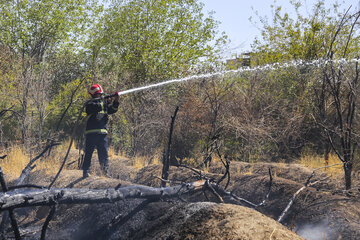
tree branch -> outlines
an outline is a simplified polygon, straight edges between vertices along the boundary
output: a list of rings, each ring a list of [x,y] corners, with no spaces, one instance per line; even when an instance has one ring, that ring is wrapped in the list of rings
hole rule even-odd
[[[136,185],[119,188],[116,191],[114,188],[108,189],[61,189],[49,189],[33,190],[24,192],[10,192],[0,195],[0,211],[8,210],[12,208],[18,208],[36,206],[52,205],[56,203],[59,204],[80,204],[103,203],[109,203],[126,199],[140,198],[145,199],[153,198],[157,197],[166,198],[174,197],[192,191],[198,190],[204,187],[205,180],[200,180],[198,181],[179,185],[170,187],[158,188]]]
[[[170,157],[171,149],[172,137],[174,126],[175,119],[178,111],[179,110],[179,106],[176,106],[176,108],[174,114],[171,118],[171,123],[170,127],[168,143],[166,152],[164,153],[163,160],[162,179],[167,180],[168,180],[168,178],[169,172],[168,174],[170,163]],[[161,183],[161,187],[165,187],[166,185],[166,181],[162,181]]]
[[[15,239],[18,240],[22,239],[21,238],[21,237],[17,221],[16,220],[15,215],[13,209],[14,208],[9,208],[8,211],[11,223],[11,225],[13,229],[15,235]],[[3,173],[1,166],[0,168],[0,181],[2,189],[5,195],[8,190]],[[4,218],[3,221],[2,223],[4,223]],[[4,217],[5,219],[5,214]]]
[[[57,207],[56,203],[55,205],[53,205],[43,225],[41,233],[41,237],[40,240],[45,240],[46,235],[46,231],[49,224],[55,213],[56,209],[56,205]]]
[[[59,143],[52,143],[48,145],[47,145],[40,154],[35,157],[29,161],[29,162],[25,168],[23,169],[21,174],[17,180],[15,185],[21,185],[25,179],[29,174],[34,167],[36,167],[32,165],[36,162],[34,161],[36,161],[45,154],[47,150],[51,148],[53,146],[59,145]]]
[[[82,113],[84,111],[85,105],[86,104],[84,104],[79,112],[79,114],[76,121],[75,125],[72,131],[71,140],[68,149],[61,166],[53,180],[48,187],[50,189],[56,181],[60,174],[66,162],[68,156],[70,152],[72,144],[73,144],[74,136],[77,128],[79,124]]]
[[[335,166],[339,165],[343,165],[343,163],[339,163],[341,164],[334,164],[317,168],[312,173],[308,178],[304,185],[294,193],[286,207],[283,211],[279,217],[277,221],[281,223],[284,220],[288,213],[296,198],[300,193],[308,187],[313,185],[321,181],[321,180],[316,181],[311,183],[310,181],[315,174],[318,170]]]
[[[99,236],[95,239],[101,240],[104,239],[108,239],[116,228],[118,228],[124,224],[132,217],[137,213],[139,212],[150,203],[155,201],[156,200],[151,198],[145,200],[136,207],[130,212],[127,215],[123,216],[120,214],[116,216],[112,219],[110,223],[104,226],[91,235],[94,236]],[[90,238],[85,238],[88,239]]]

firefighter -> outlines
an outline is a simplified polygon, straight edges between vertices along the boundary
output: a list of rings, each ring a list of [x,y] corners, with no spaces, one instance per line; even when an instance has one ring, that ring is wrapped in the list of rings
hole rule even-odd
[[[117,112],[119,104],[119,95],[114,96],[112,99],[108,99],[106,100],[102,98],[104,92],[102,87],[98,84],[93,84],[90,88],[88,92],[91,96],[92,100],[88,101],[85,106],[88,119],[87,119],[85,135],[85,154],[83,163],[82,167],[83,173],[83,179],[89,176],[92,155],[96,146],[98,153],[98,158],[102,171],[105,176],[109,176],[108,142],[107,137],[107,133],[108,114],[112,114]]]

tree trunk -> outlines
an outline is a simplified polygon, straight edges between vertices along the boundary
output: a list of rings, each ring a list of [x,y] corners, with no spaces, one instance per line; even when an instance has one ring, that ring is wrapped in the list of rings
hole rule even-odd
[[[353,164],[351,161],[346,161],[344,165],[345,181],[346,190],[352,189],[351,188],[351,176]]]
[[[327,142],[326,141],[324,148],[324,155],[325,165],[329,165],[329,155],[331,148],[330,144]]]
[[[168,173],[170,165],[170,156],[171,150],[172,136],[174,127],[174,123],[177,113],[179,109],[179,106],[177,106],[175,110],[174,114],[171,118],[171,122],[170,127],[169,136],[167,148],[164,152],[163,157],[162,180],[168,180]],[[166,187],[166,181],[162,181],[161,186],[162,187]]]

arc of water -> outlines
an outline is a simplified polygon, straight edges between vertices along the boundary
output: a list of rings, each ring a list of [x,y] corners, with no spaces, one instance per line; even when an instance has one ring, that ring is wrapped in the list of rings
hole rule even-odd
[[[344,59],[332,60],[317,59],[312,61],[305,61],[299,60],[286,63],[276,63],[259,66],[251,68],[252,67],[242,67],[235,70],[226,70],[218,72],[209,73],[189,76],[187,77],[177,79],[173,79],[162,82],[157,83],[135,88],[117,92],[118,96],[123,95],[130,93],[144,90],[174,83],[181,82],[203,78],[208,78],[216,76],[220,76],[228,74],[236,74],[244,72],[262,71],[267,70],[273,70],[297,66],[320,66],[325,65],[329,63],[342,64],[359,63],[360,59],[352,59],[348,60]]]

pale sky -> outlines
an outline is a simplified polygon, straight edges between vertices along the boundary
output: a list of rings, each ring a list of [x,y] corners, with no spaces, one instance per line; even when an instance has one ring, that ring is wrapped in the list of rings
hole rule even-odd
[[[272,15],[270,5],[275,2],[272,0],[199,0],[205,4],[204,9],[206,13],[210,11],[215,11],[214,18],[220,22],[219,31],[225,31],[231,41],[230,48],[232,52],[241,53],[250,50],[250,46],[256,36],[260,36],[260,30],[253,24],[249,20],[250,16],[253,16],[253,20],[258,22],[258,18],[255,14],[256,10],[260,16],[268,16],[270,20]],[[359,9],[360,0],[337,0],[346,9],[352,5],[352,13]],[[306,12],[310,13],[314,4],[318,0],[303,0],[302,12],[306,13]],[[294,12],[293,7],[289,4],[289,0],[276,0],[276,5],[281,5],[285,12]],[[337,1],[335,0],[326,0],[326,6],[330,6]]]

